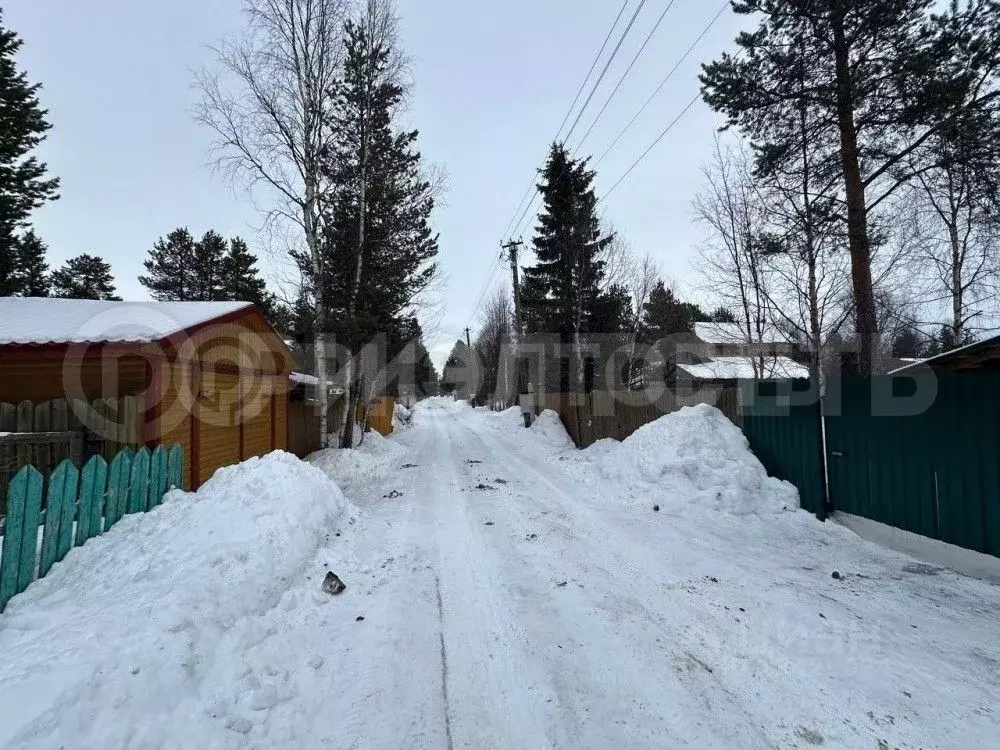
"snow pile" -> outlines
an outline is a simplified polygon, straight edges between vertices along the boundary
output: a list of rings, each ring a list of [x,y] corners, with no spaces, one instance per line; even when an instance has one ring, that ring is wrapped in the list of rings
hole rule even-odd
[[[543,442],[554,448],[561,450],[570,450],[576,447],[562,423],[558,413],[552,410],[544,410],[531,425],[530,431],[540,438]]]
[[[791,484],[768,477],[765,469],[751,451],[746,437],[721,411],[707,404],[683,409],[644,426],[616,447],[606,443],[593,452],[593,460],[607,478],[637,494],[680,505],[693,505],[728,511],[738,515],[775,512],[799,507],[798,492]]]
[[[412,412],[404,406],[402,404],[396,403],[394,407],[393,420],[393,427],[394,431],[405,429],[411,426]]]
[[[386,438],[373,430],[365,434],[363,442],[354,450],[332,449],[319,452],[309,457],[308,461],[322,471],[348,495],[354,497],[362,494],[364,490],[374,484],[385,480],[398,471],[407,454],[407,449],[394,440]]]
[[[184,746],[184,732],[178,730],[207,696],[203,694],[229,635],[276,606],[292,582],[311,561],[321,543],[352,510],[337,487],[319,471],[288,454],[278,453],[221,470],[196,493],[170,492],[163,505],[148,514],[129,515],[108,533],[74,550],[44,578],[11,601],[0,622],[0,747],[149,747]],[[215,721],[223,735],[225,715]],[[212,719],[200,713],[192,721]]]

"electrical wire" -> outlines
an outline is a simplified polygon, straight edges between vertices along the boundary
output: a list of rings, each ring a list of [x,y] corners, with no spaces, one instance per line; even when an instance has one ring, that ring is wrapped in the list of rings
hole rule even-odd
[[[670,80],[679,68],[713,27],[729,6],[729,0],[725,0],[719,11],[694,41],[627,124],[595,162],[595,167],[600,164],[621,140]]]
[[[573,113],[587,85],[606,49],[631,0],[624,1],[615,19],[576,94],[575,98],[567,111],[555,137],[556,142],[560,137],[562,132]],[[536,186],[534,176],[519,202],[501,237],[509,236],[514,222],[524,206],[524,202],[530,197]]]
[[[573,152],[574,157],[587,140],[628,77],[634,69],[636,64],[662,24],[670,10],[675,4],[677,0],[670,0],[663,12],[645,39],[629,65],[618,81],[616,85],[607,98],[586,132],[577,145]]]
[[[573,124],[562,139],[567,142],[572,136],[600,86],[630,33],[639,15],[646,4],[648,0],[640,0],[628,24],[622,32],[601,73],[594,83],[588,96],[577,115]],[[525,220],[538,197],[537,192],[517,221],[511,234],[517,234],[521,229]]]
[[[681,112],[653,142],[612,187],[602,195],[597,204],[599,204],[606,200],[639,165],[669,133],[690,110],[701,97],[700,91],[687,105]]]

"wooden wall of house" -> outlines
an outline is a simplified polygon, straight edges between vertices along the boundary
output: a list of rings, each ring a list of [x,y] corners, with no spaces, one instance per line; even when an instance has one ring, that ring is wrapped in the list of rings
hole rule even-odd
[[[60,398],[80,398],[88,400],[138,394],[144,391],[148,382],[146,359],[136,353],[125,354],[91,348],[84,356],[77,355],[68,348],[40,350],[36,347],[9,347],[0,351],[0,402],[19,403],[23,401],[38,403]]]
[[[0,403],[38,403],[67,398],[115,400],[125,396],[137,396],[128,403],[138,403],[140,431],[135,440],[149,445],[179,443],[185,451],[185,489],[197,489],[219,468],[287,447],[288,377],[293,362],[285,345],[258,312],[250,311],[238,317],[202,327],[189,334],[180,334],[161,344],[92,346],[82,353],[71,347],[0,347]]]
[[[259,457],[287,447],[287,378],[270,374],[247,372],[223,372],[204,370],[177,362],[162,362],[160,366],[160,399],[154,423],[147,426],[149,442],[181,443],[185,450],[185,489],[198,488],[220,468],[238,463],[252,457]]]
[[[207,325],[190,334],[180,334],[168,340],[164,346],[157,345],[149,347],[152,354],[160,354],[164,352],[172,359],[178,359],[189,364],[199,362],[203,369],[220,369],[262,372],[270,374],[290,373],[294,363],[284,344],[269,325],[258,313],[250,311],[234,319]]]

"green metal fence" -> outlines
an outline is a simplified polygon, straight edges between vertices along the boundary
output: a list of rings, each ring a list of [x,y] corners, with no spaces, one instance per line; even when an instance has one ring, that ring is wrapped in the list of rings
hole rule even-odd
[[[822,519],[826,518],[828,506],[824,476],[820,403],[807,380],[787,381],[747,381],[741,384],[743,411],[743,429],[752,449],[771,476],[791,482],[799,489],[802,507]]]
[[[967,373],[911,378],[849,378],[831,384],[826,423],[831,501],[836,509],[979,552],[1000,556],[1000,375]],[[930,404],[922,403],[921,395],[930,399]],[[908,405],[919,413],[906,413]]]
[[[80,546],[111,528],[126,514],[145,512],[161,504],[166,490],[182,486],[183,454],[181,446],[176,445],[169,449],[159,446],[152,453],[145,447],[134,453],[128,448],[117,454],[109,466],[101,456],[95,456],[80,470],[69,460],[63,461],[46,481],[41,473],[32,466],[25,466],[9,483],[0,557],[0,612],[12,598],[22,592],[37,578],[43,577],[76,546]]]
[[[803,507],[823,519],[834,509],[975,551],[1000,557],[1000,374],[966,373],[904,377],[846,378],[828,383],[822,417],[816,398],[809,399],[806,382],[743,384],[744,429],[752,448],[771,475],[788,480],[799,488]]]

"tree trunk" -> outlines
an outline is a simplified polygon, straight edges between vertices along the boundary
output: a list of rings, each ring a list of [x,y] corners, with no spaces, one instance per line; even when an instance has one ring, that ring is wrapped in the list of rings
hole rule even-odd
[[[960,346],[964,343],[965,323],[963,273],[964,261],[956,219],[949,224],[949,233],[952,255],[952,266],[951,270],[953,327],[954,341],[955,347]]]
[[[857,332],[859,340],[858,370],[860,374],[869,375],[873,373],[873,359],[877,333],[877,320],[871,268],[871,260],[865,188],[861,172],[848,44],[845,33],[843,0],[834,0],[831,22],[833,31],[837,89],[837,113],[841,145],[840,149],[846,196],[849,247],[852,265],[852,278]]]
[[[359,125],[360,141],[359,170],[359,205],[355,272],[348,304],[348,318],[352,326],[356,318],[357,304],[363,275],[367,200],[367,161],[368,151],[366,121],[367,102],[361,113]],[[356,411],[358,404],[357,398],[360,391],[361,365],[359,360],[362,342],[355,340],[351,346],[360,350],[351,352],[352,360],[347,369],[346,388],[347,407],[341,434],[341,447],[346,449],[353,448],[353,431]]]
[[[326,328],[326,314],[323,284],[323,274],[322,261],[315,208],[316,200],[316,191],[312,181],[308,180],[305,187],[306,200],[303,212],[304,228],[312,265],[313,278],[317,280],[314,291],[314,367],[317,379],[316,396],[317,408],[319,412],[320,446],[323,450],[329,447],[327,364],[325,344]]]

